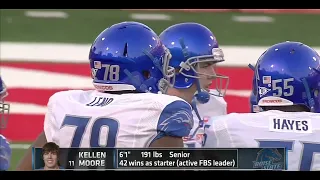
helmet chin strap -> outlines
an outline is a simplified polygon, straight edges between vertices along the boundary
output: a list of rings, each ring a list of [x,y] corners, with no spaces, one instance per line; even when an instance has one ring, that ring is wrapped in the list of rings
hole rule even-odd
[[[197,92],[194,96],[199,103],[203,104],[207,103],[210,99],[210,94],[206,91],[204,91],[201,89],[200,82],[197,78],[196,82]]]

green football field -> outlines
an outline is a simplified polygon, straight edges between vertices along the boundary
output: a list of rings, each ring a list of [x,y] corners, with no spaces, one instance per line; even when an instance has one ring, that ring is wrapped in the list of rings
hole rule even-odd
[[[58,10],[66,15],[62,18],[41,18],[30,17],[27,13],[33,10],[0,10],[1,16],[0,37],[0,41],[30,42],[55,42],[78,43],[91,43],[99,32],[112,24],[124,21],[138,21],[146,24],[159,33],[167,27],[176,23],[185,22],[196,22],[204,24],[214,32],[220,44],[227,45],[249,45],[251,46],[264,45],[268,46],[281,41],[291,40],[298,41],[314,46],[320,46],[320,38],[319,34],[320,30],[320,14],[272,14],[240,13],[236,12],[224,13],[212,13],[204,12],[199,13],[177,12],[148,11],[146,12],[137,11],[111,10],[66,10],[60,9]],[[159,14],[168,18],[165,20],[142,20],[135,17],[140,15],[152,16],[152,14]],[[247,22],[256,19],[260,19],[260,21],[252,22]]]
[[[18,164],[19,162],[26,152],[26,150],[30,147],[31,143],[32,142],[18,142],[16,143],[12,143],[10,144],[12,149],[12,153],[11,164],[10,170],[14,170]]]

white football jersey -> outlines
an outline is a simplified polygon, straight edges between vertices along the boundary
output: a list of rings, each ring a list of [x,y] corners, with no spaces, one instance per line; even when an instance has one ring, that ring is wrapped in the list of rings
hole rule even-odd
[[[270,147],[287,148],[288,156],[288,170],[302,170],[306,171],[313,170],[320,170],[320,114],[307,112],[285,112],[272,110],[258,113],[244,113],[240,114],[234,113],[217,117],[210,118],[210,127],[206,129],[207,138],[205,143],[204,148],[244,148]]]
[[[80,90],[71,90],[56,93],[49,99],[48,106],[48,111],[45,116],[44,131],[48,142],[54,142],[62,148],[75,147],[111,147],[134,148],[141,148],[148,147],[155,140],[165,136],[183,137],[188,135],[193,124],[191,105],[177,97],[160,94],[144,93],[114,94],[102,93],[95,90],[84,91]]]
[[[204,104],[200,104],[198,101],[196,104],[197,109],[201,118],[200,121],[194,110],[193,113],[194,125],[189,135],[190,136],[184,137],[184,143],[185,147],[194,148],[198,148],[202,147],[202,143],[204,135],[204,130],[208,121],[210,117],[213,117],[227,114],[227,104],[223,97],[220,97],[212,95],[211,94],[209,102]],[[215,90],[210,90],[211,93],[216,93]]]

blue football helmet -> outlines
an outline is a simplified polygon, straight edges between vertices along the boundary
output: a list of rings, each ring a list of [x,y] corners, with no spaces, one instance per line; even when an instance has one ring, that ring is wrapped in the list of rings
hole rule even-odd
[[[258,106],[257,99],[257,95],[256,78],[254,74],[252,82],[252,90],[250,96],[250,107],[251,113],[261,112],[262,111],[260,107]],[[255,67],[252,65],[250,64],[248,65],[251,70],[255,71]]]
[[[172,56],[170,62],[170,66],[180,70],[176,76],[176,80],[174,86],[177,89],[185,89],[189,88],[194,84],[196,84],[197,90],[196,96],[199,102],[204,103],[209,101],[209,96],[208,92],[204,91],[200,85],[199,79],[201,75],[212,78],[218,82],[216,87],[218,94],[213,95],[220,96],[224,96],[229,81],[228,77],[218,74],[213,70],[209,73],[202,73],[198,71],[200,64],[207,66],[220,62],[224,61],[224,55],[222,49],[220,49],[217,41],[213,33],[206,27],[200,24],[196,23],[180,23],[169,27],[162,32],[159,36],[163,44],[169,49]],[[222,87],[222,80],[226,78],[225,88]]]
[[[91,71],[94,87],[99,91],[123,91],[127,90],[132,91],[158,93],[165,93],[168,87],[173,86],[175,74],[174,73],[174,68],[169,66],[170,54],[168,50],[163,46],[156,33],[150,28],[142,23],[134,22],[123,22],[121,23],[115,24],[101,32],[93,43],[90,49],[89,56]]]
[[[316,51],[303,43],[297,42],[291,42],[287,41],[272,46],[263,53],[258,60],[255,70],[256,80],[256,87],[258,91],[257,98],[258,105],[261,107],[266,106],[278,106],[299,105],[303,105],[309,108],[311,112],[320,113],[320,98],[319,94],[320,86],[320,57]]]
[[[0,75],[0,128],[5,128],[7,124],[9,116],[8,117],[10,110],[10,105],[5,103],[4,100],[8,95],[7,89],[6,86],[3,81]]]

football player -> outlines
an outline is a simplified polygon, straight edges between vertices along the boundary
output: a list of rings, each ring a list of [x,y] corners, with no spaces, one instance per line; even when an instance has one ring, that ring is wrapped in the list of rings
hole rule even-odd
[[[10,107],[9,104],[4,103],[4,100],[7,95],[8,95],[6,87],[0,75],[0,130],[5,128],[7,124]],[[10,145],[7,139],[0,133],[0,171],[6,171],[9,169],[10,165],[11,155],[12,151],[10,147]]]
[[[163,44],[170,50],[172,57],[170,61],[170,66],[174,67],[176,71],[176,80],[174,86],[175,87],[168,90],[168,94],[177,96],[192,102],[194,111],[193,112],[195,121],[194,126],[189,136],[184,138],[185,146],[188,147],[201,147],[204,133],[205,123],[209,117],[227,114],[227,104],[223,97],[225,94],[229,80],[227,76],[217,74],[216,69],[216,64],[224,61],[224,55],[222,49],[220,49],[217,41],[213,33],[206,26],[196,23],[180,23],[171,26],[164,30],[159,36]],[[209,88],[214,81],[216,90],[210,90]]]
[[[167,89],[174,84],[174,68],[169,66],[170,53],[162,44],[157,35],[152,29],[145,25],[137,22],[124,22],[113,25],[101,32],[91,46],[89,57],[92,77],[95,90],[86,91],[78,90],[63,91],[55,94],[48,101],[48,111],[45,117],[44,132],[35,145],[40,147],[46,142],[54,142],[62,148],[75,147],[111,147],[134,148],[159,147],[183,147],[182,137],[187,136],[193,126],[192,111],[190,104],[180,98],[159,93],[166,93]],[[31,155],[21,165],[18,169],[31,170]]]
[[[250,147],[259,147],[263,148],[272,147],[286,148],[288,151],[288,170],[297,170],[306,171],[315,170],[320,168],[320,135],[319,131],[320,127],[320,98],[319,94],[320,86],[320,57],[316,51],[303,43],[297,42],[282,42],[272,46],[263,53],[258,60],[255,69],[255,75],[257,94],[256,98],[259,106],[264,112],[238,114],[234,113],[210,119],[212,124],[206,131],[208,135],[204,147],[208,148],[213,147],[235,148]],[[266,164],[260,163],[261,168],[271,168],[273,162],[270,158],[270,164]]]

